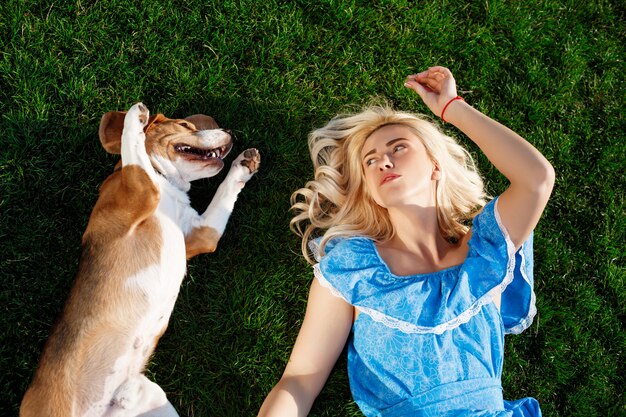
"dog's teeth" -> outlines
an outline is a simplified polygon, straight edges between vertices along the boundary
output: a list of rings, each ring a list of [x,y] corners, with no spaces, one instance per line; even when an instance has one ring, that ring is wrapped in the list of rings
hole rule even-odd
[[[210,149],[196,148],[192,146],[180,144],[176,146],[176,150],[180,152],[191,153],[195,154],[204,159],[211,158],[217,158],[221,159],[225,151],[225,147],[222,147],[214,149]]]

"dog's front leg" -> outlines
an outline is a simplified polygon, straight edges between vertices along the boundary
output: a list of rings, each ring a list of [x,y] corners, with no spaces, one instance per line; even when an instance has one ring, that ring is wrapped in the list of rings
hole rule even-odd
[[[187,259],[202,253],[214,252],[224,231],[229,218],[232,212],[239,193],[246,183],[258,169],[260,164],[260,153],[255,149],[247,149],[234,160],[230,170],[225,179],[218,188],[210,204],[190,233],[185,238]]]
[[[149,116],[149,111],[143,103],[137,103],[130,108],[125,117],[121,140],[121,152],[122,166],[137,165],[144,169],[150,178],[156,183],[157,176],[146,150],[144,128],[148,122]]]
[[[121,139],[122,168],[110,176],[101,186],[99,198],[93,211],[85,234],[85,238],[95,231],[99,234],[103,230],[113,233],[126,234],[135,231],[136,227],[152,216],[158,205],[160,198],[160,191],[155,172],[146,151],[144,127],[148,123],[149,111],[142,103],[136,103],[125,115]]]

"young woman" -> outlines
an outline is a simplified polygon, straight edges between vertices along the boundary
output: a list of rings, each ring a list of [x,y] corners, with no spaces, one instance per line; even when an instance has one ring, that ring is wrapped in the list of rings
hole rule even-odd
[[[295,215],[291,225],[303,236],[303,254],[315,267],[305,318],[283,376],[263,403],[259,416],[306,416],[348,340],[348,370],[353,397],[365,416],[541,416],[538,403],[532,397],[510,402],[503,400],[501,381],[505,333],[519,333],[531,324],[535,311],[532,272],[532,232],[546,205],[554,183],[553,167],[537,150],[517,134],[471,107],[457,96],[455,80],[447,68],[437,66],[407,78],[405,86],[417,92],[429,109],[469,137],[511,184],[500,196],[488,202],[480,177],[468,152],[420,116],[376,106],[357,114],[338,116],[310,134],[309,141],[316,177],[293,195]],[[310,239],[318,229],[324,232],[320,238]],[[317,263],[310,260],[308,243]]]

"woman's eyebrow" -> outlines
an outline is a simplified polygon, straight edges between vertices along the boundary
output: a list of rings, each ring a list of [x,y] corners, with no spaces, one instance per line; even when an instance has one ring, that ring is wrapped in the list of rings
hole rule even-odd
[[[384,145],[387,147],[388,147],[394,144],[399,141],[404,140],[407,138],[399,137],[401,138],[396,138],[391,140]],[[376,148],[373,148],[363,156],[363,159],[370,155],[371,154],[376,153]]]

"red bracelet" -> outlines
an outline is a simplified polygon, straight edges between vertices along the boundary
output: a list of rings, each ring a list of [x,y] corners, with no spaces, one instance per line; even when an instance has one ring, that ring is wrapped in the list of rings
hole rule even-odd
[[[464,99],[460,96],[456,96],[447,102],[447,103],[444,107],[441,113],[441,118],[445,123],[444,114],[447,108],[452,102],[456,100],[460,100],[464,101]]]

